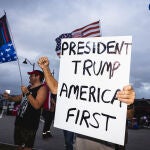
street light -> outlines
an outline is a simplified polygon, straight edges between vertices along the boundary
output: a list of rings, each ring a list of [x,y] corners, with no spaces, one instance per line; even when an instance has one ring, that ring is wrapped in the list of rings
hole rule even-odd
[[[23,62],[24,64],[28,64],[29,61],[29,64],[33,66],[33,71],[35,67],[35,63],[31,63],[26,57],[25,60]]]

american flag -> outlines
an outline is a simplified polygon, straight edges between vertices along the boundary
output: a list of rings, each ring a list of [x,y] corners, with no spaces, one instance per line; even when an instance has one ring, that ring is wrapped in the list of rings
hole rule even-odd
[[[84,37],[82,38],[87,37],[99,37],[101,36],[100,27],[100,21],[95,21],[97,22],[94,22],[85,26],[81,28],[79,28],[75,30],[70,33],[66,33],[62,34],[58,37],[55,39],[56,43],[56,52],[59,57],[61,53],[61,39],[64,38],[75,38]]]
[[[6,14],[0,18],[0,63],[10,62],[11,61],[16,61],[17,59],[17,55],[11,40],[10,34],[8,28]]]

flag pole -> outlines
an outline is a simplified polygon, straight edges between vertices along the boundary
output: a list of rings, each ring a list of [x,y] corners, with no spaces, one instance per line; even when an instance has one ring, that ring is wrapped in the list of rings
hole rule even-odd
[[[7,19],[7,15],[6,17],[6,21],[8,26],[9,32],[10,30],[10,35],[12,38],[11,38],[14,48],[16,51],[17,57],[17,61],[19,70],[20,78],[21,82],[20,80],[21,84],[22,87],[23,83],[22,76],[20,64],[17,52],[13,38],[13,37],[9,24],[9,23]],[[5,16],[6,14],[5,9],[4,11]]]

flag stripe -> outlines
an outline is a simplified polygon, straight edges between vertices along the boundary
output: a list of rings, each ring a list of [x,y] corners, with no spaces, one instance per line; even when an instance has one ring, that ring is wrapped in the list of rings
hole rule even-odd
[[[92,23],[81,28],[79,28],[73,31],[74,32],[85,30],[87,29],[85,28],[93,27],[99,25],[99,21],[95,21],[97,22]]]
[[[61,51],[60,50],[57,54],[60,58],[61,52]]]
[[[79,37],[86,37],[90,36],[91,38],[92,33],[93,35],[93,37],[97,36],[101,36],[100,35],[100,29],[99,22],[100,21],[95,22],[86,26],[79,29],[77,29],[72,32],[72,36],[76,38]],[[99,34],[95,35],[93,33],[95,33],[93,32],[97,33],[95,32],[99,33]]]
[[[72,35],[74,37],[88,37],[89,34],[90,35],[89,33],[95,32],[99,33],[98,37],[99,35],[100,37],[100,32],[99,27],[95,27],[93,28],[89,28],[84,31],[80,32],[79,31],[77,32],[73,32]],[[87,35],[87,36],[86,36],[86,35]]]
[[[4,33],[5,37],[6,43],[10,42],[9,33],[7,30],[6,25],[3,24]]]
[[[2,45],[3,43],[7,43],[6,42],[3,30],[1,28],[1,40],[0,45]]]
[[[90,30],[91,29],[88,30],[82,34],[84,36],[92,32],[96,32],[100,33],[98,29],[92,29]]]
[[[87,29],[83,31],[86,32],[87,32],[91,30],[98,30],[99,32],[99,26],[94,26],[96,27],[90,27]]]
[[[100,34],[100,25],[99,23],[101,22],[97,21],[95,22],[94,22],[81,28],[79,28],[75,30],[70,33],[66,33],[62,34],[58,37],[55,39],[56,43],[57,43],[56,48],[56,52],[59,57],[60,57],[61,53],[61,39],[66,38],[71,38],[86,37],[98,37],[102,36]]]
[[[94,31],[96,32],[91,32],[87,34],[82,36],[83,37],[100,37],[100,32],[98,31]]]
[[[3,31],[5,44],[11,41],[10,35],[8,29],[6,19],[6,15],[5,15],[1,18],[0,19],[0,24],[1,22],[0,26],[2,30]]]

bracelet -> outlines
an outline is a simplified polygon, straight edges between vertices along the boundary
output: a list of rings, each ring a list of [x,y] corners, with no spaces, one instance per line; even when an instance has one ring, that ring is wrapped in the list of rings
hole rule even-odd
[[[26,93],[25,94],[26,97],[30,95],[32,93],[28,92]]]

